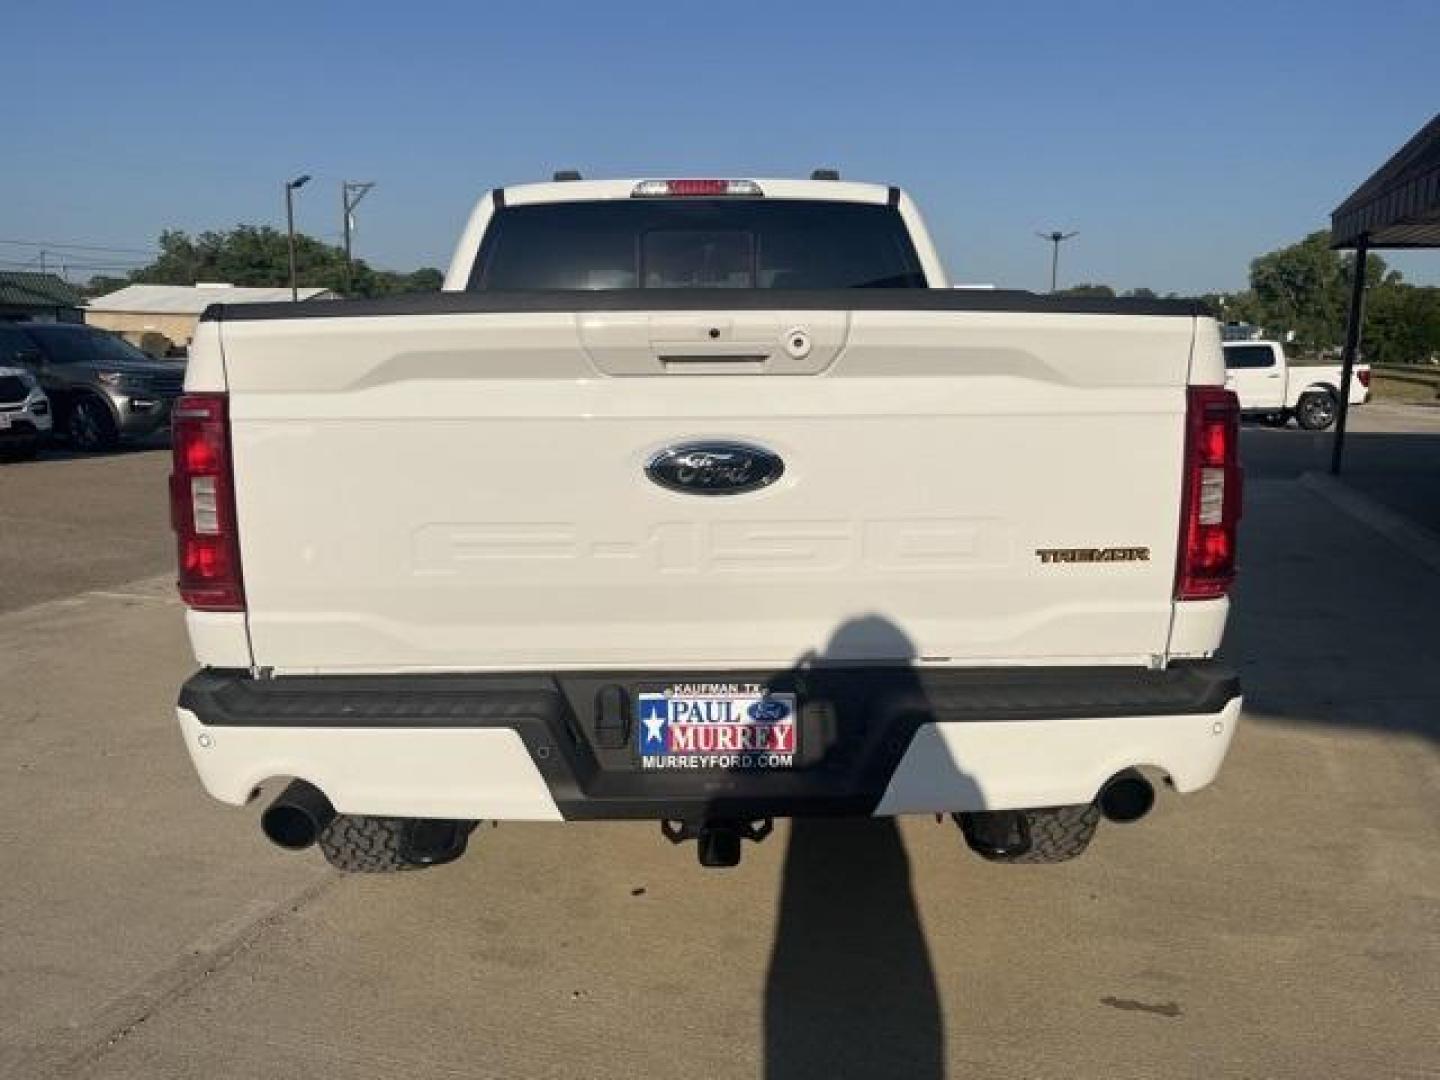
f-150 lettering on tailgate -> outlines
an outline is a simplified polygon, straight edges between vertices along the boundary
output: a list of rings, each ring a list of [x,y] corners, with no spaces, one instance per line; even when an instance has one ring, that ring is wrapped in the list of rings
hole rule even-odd
[[[663,522],[631,531],[561,522],[438,523],[418,528],[413,539],[414,572],[512,581],[528,566],[551,579],[561,565],[603,561],[647,572],[736,574],[769,573],[832,573],[853,565],[891,571],[945,571],[1004,565],[1011,560],[1011,532],[996,519],[926,518],[792,521]]]

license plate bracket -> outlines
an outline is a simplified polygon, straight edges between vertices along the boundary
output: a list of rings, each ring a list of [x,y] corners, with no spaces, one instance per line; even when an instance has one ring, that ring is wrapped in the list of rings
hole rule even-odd
[[[799,755],[800,724],[798,695],[789,691],[772,691],[763,684],[750,682],[680,682],[638,688],[635,699],[635,751],[641,768],[657,770],[768,771],[794,769]]]

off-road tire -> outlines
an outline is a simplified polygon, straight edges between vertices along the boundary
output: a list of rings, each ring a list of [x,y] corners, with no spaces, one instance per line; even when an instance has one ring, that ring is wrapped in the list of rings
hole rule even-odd
[[[1068,861],[1081,855],[1090,844],[1101,818],[1099,806],[1086,804],[1017,811],[1023,827],[1028,833],[1030,841],[1029,849],[1019,854],[979,853],[989,861],[1011,864],[1047,864]]]
[[[328,862],[338,870],[354,873],[390,873],[424,868],[407,861],[403,852],[405,819],[367,816],[337,815],[320,833],[318,844]]]
[[[1338,400],[1336,395],[1327,390],[1310,390],[1301,395],[1294,410],[1297,424],[1302,429],[1312,431],[1323,431],[1334,425],[1338,412]]]

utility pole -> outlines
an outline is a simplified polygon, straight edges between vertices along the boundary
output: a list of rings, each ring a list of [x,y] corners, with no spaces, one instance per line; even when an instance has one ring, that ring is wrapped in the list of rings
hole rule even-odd
[[[1064,232],[1057,230],[1049,232],[1036,232],[1037,236],[1053,245],[1052,254],[1052,267],[1050,293],[1054,293],[1057,289],[1058,275],[1058,262],[1059,248],[1061,243],[1078,235],[1078,231]]]
[[[375,186],[374,182],[360,182],[342,181],[342,216],[344,240],[346,287],[347,294],[351,292],[353,271],[352,248],[353,212],[368,192]]]
[[[294,191],[306,184],[311,178],[307,173],[285,183],[285,194],[287,223],[289,279],[293,302],[298,302],[298,292],[296,262],[293,197]]]

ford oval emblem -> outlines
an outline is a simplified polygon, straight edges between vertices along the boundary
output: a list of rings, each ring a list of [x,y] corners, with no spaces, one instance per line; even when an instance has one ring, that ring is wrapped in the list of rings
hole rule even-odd
[[[651,459],[645,470],[652,482],[673,491],[701,495],[732,495],[757,490],[773,483],[783,475],[785,462],[776,454],[758,446],[736,442],[716,441],[697,441],[666,448]]]
[[[778,723],[790,715],[790,705],[784,701],[773,698],[765,698],[750,705],[747,711],[751,719],[759,722]]]

